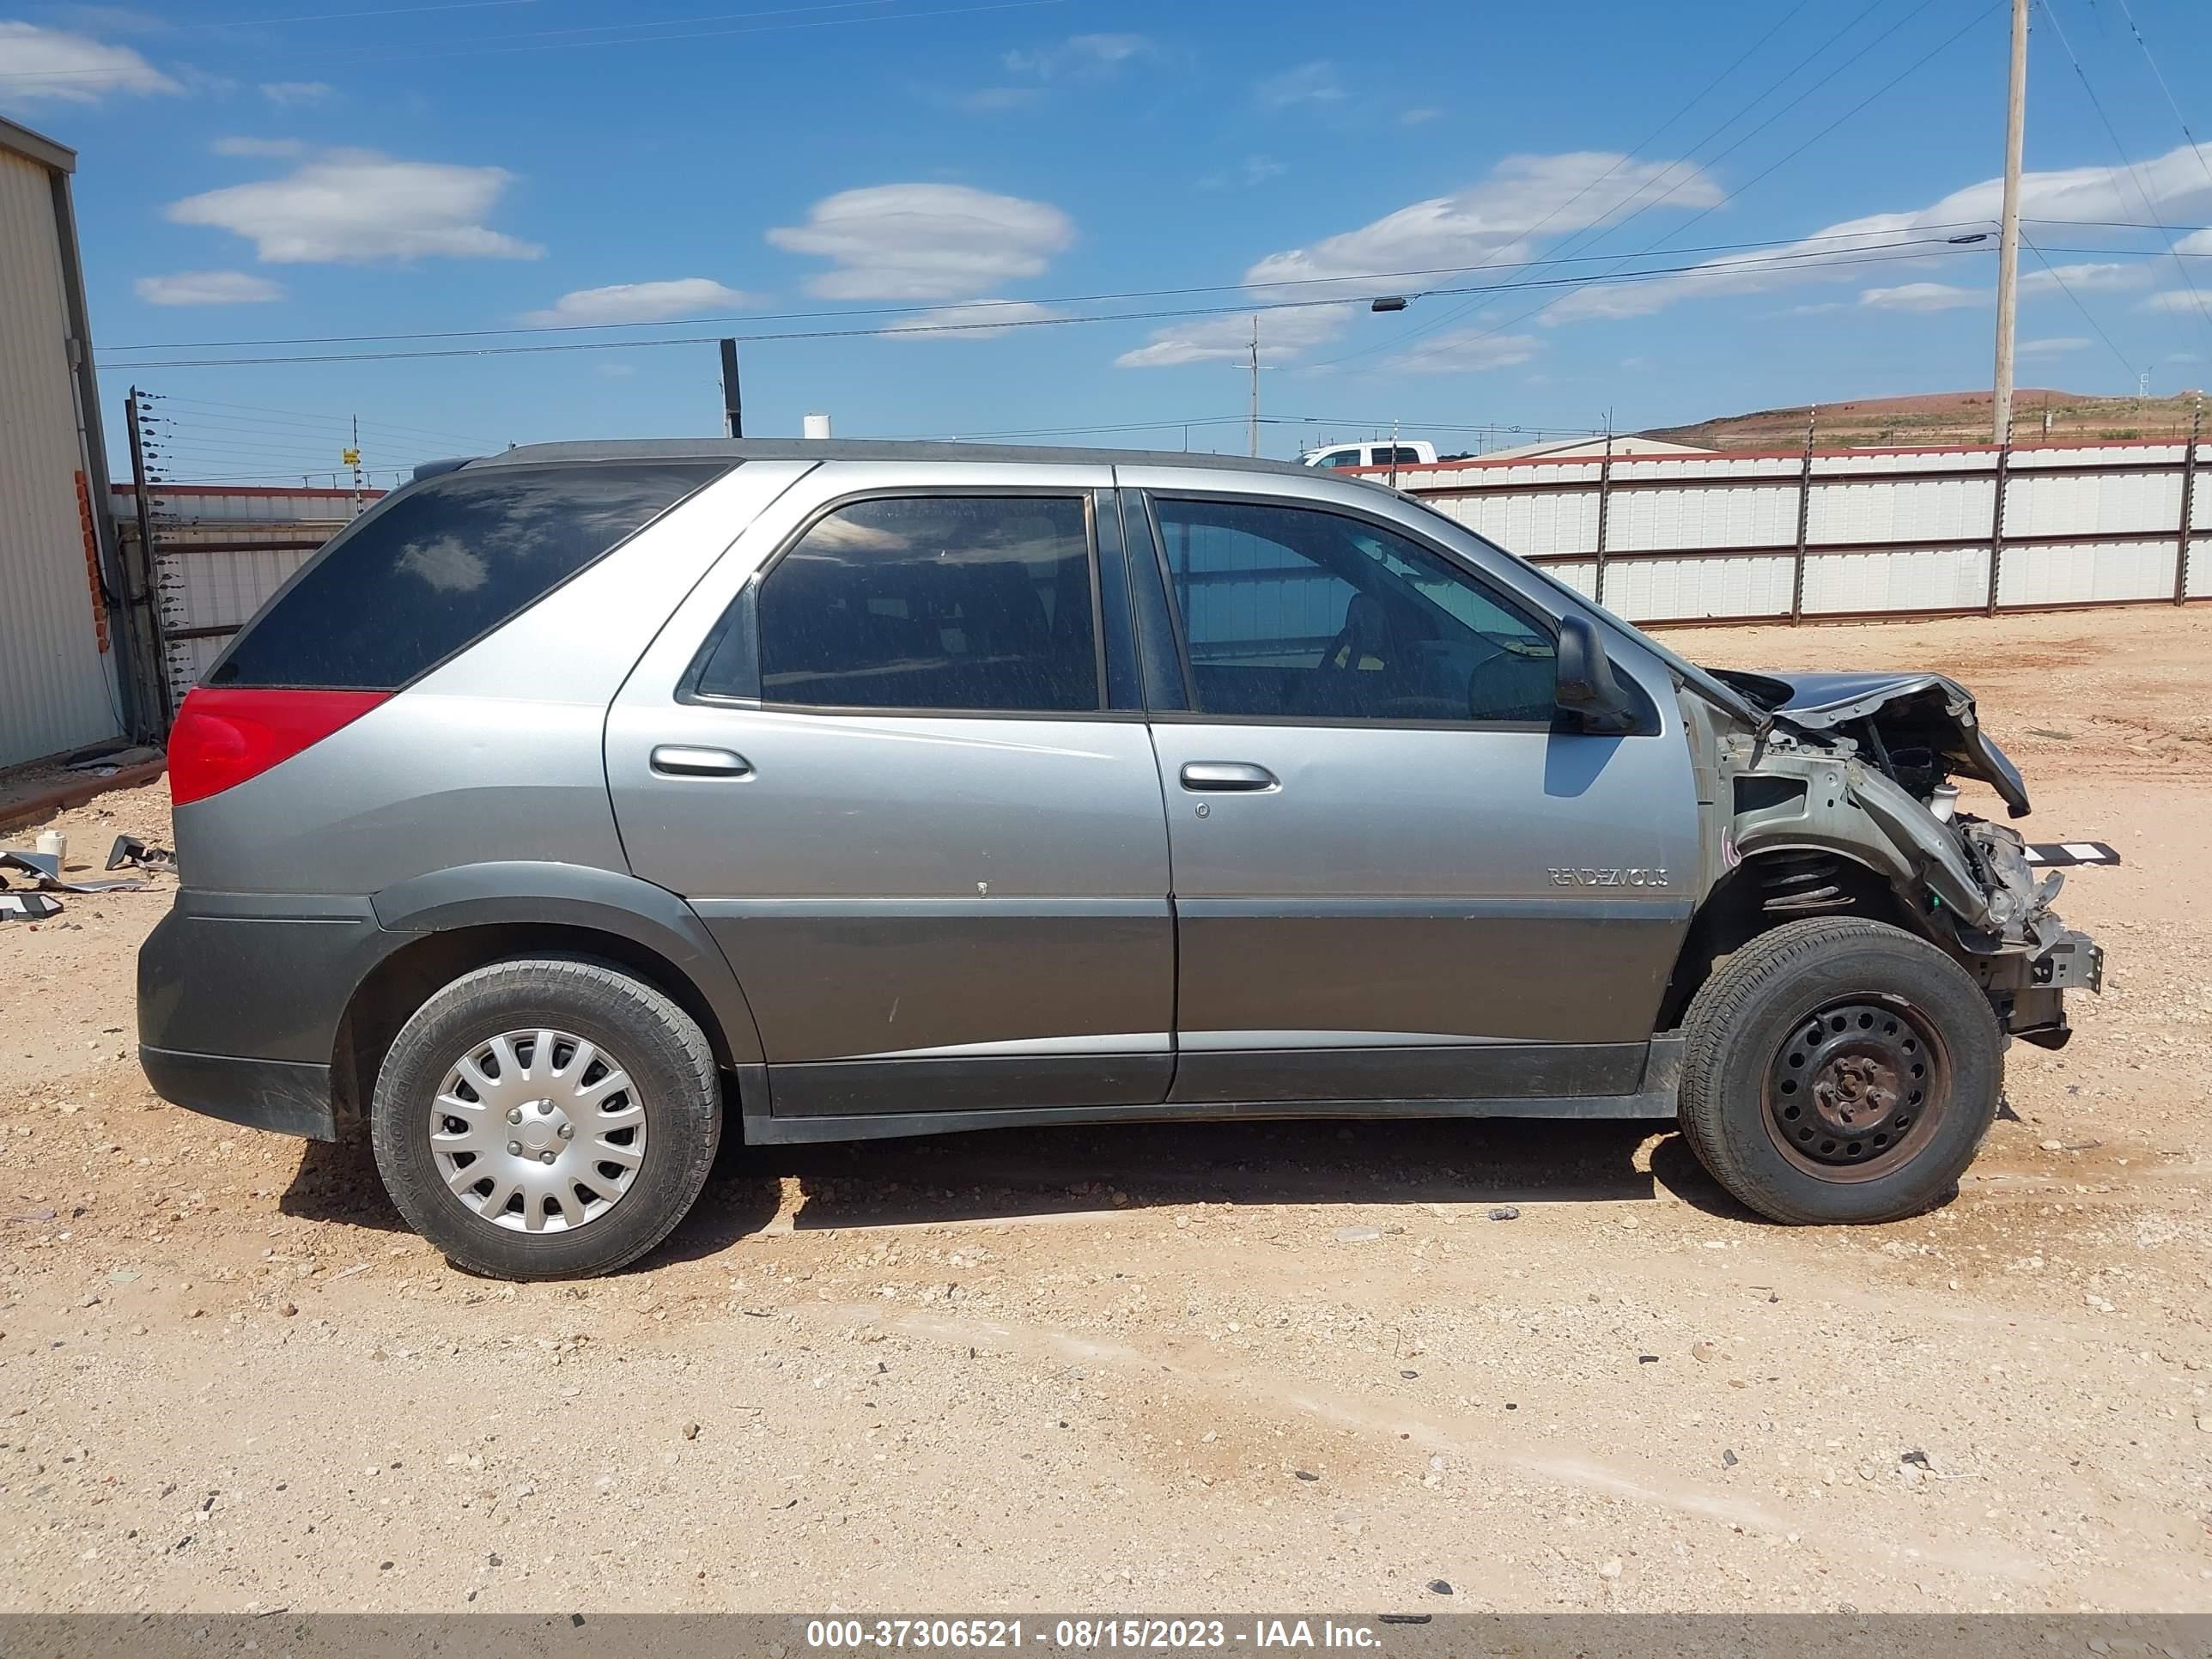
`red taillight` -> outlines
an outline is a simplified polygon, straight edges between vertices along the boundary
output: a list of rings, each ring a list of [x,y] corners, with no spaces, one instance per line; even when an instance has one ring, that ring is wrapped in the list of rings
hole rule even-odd
[[[313,744],[386,701],[390,693],[369,691],[202,688],[191,690],[179,711],[170,732],[167,757],[173,804],[179,806],[215,794],[253,777]]]

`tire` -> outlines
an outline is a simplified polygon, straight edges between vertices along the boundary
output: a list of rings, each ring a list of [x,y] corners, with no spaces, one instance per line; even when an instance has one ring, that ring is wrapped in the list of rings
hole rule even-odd
[[[1787,925],[1754,938],[1716,970],[1690,1003],[1679,1109],[1680,1131],[1704,1168],[1732,1195],[1767,1218],[1794,1224],[1877,1223],[1917,1214],[1948,1200],[1993,1122],[2002,1085],[2002,1038],[1986,995],[1959,964],[1932,945],[1893,926],[1855,920],[1812,920]]]
[[[368,1116],[376,1164],[391,1197],[408,1223],[465,1269],[510,1280],[588,1277],[621,1268],[663,1241],[694,1205],[714,1158],[720,1129],[720,1079],[708,1042],[696,1023],[662,993],[606,964],[586,958],[548,956],[497,962],[460,976],[431,996],[400,1030],[380,1067]]]

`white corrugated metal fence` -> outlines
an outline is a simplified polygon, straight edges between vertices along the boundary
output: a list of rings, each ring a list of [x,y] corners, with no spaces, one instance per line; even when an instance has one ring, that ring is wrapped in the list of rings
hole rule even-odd
[[[1632,621],[1652,623],[1802,619],[2154,601],[2212,596],[2212,515],[2203,470],[2212,445],[2129,441],[2100,445],[1627,457],[1450,463],[1397,471],[1398,485],[1502,546],[1533,560]],[[2188,535],[2180,524],[2185,489],[2192,498]]]

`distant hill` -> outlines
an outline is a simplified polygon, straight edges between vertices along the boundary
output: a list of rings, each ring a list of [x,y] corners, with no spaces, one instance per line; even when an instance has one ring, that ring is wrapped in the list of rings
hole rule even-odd
[[[1984,443],[1990,439],[1991,392],[1965,392],[1855,400],[1820,405],[1817,411],[1817,441],[1820,447],[1874,447]],[[2148,399],[2090,396],[2050,389],[2026,388],[2014,393],[2014,425],[2016,441],[2041,441],[2046,430],[2053,441],[2087,441],[2185,436],[2189,428],[2197,392]],[[1688,425],[1650,428],[1643,435],[1711,449],[1790,450],[1803,445],[1808,412],[1805,405],[1719,417]]]

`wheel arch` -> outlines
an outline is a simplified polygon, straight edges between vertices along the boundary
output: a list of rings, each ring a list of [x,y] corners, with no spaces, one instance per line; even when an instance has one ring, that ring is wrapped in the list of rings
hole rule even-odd
[[[757,1029],[742,988],[703,922],[679,896],[628,874],[575,866],[519,861],[465,866],[413,879],[374,896],[378,921],[392,944],[356,982],[337,1030],[332,1058],[334,1090],[342,1115],[357,1116],[397,1030],[431,994],[463,974],[507,956],[551,953],[591,956],[629,973],[669,997],[699,1024],[724,1071],[759,1064],[763,1059]]]
[[[1809,842],[1765,846],[1747,855],[1710,889],[1693,915],[1670,974],[1656,1028],[1662,1031],[1680,1025],[1692,1000],[1720,962],[1763,933],[1797,921],[1855,918],[1886,923],[1940,945],[1942,941],[1899,898],[1884,872],[1852,852]],[[1788,901],[1794,908],[1774,909],[1776,901]],[[1831,888],[1833,896],[1820,897],[1820,890]]]

